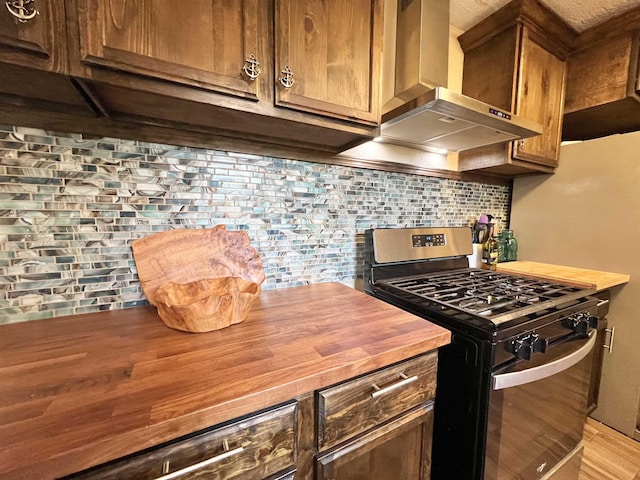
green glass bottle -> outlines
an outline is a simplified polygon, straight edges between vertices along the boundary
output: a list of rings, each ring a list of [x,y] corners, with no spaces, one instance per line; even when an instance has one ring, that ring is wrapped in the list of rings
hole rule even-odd
[[[518,248],[518,244],[516,239],[512,230],[504,230],[503,232],[505,243],[505,261],[516,261],[517,259]]]
[[[507,230],[501,230],[497,236],[498,248],[498,263],[507,262],[507,233],[506,235]]]

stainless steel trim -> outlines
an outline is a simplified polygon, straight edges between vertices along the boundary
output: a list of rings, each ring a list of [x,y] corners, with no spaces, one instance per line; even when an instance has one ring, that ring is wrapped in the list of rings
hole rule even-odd
[[[234,449],[225,452],[221,454],[208,459],[197,463],[176,471],[172,473],[159,477],[155,480],[170,480],[192,472],[206,466],[225,459],[237,454],[241,453],[245,448],[241,446]]]
[[[470,255],[472,252],[471,229],[467,227],[418,227],[416,228],[402,228],[374,229],[372,233],[374,254],[376,263],[389,263]],[[414,247],[412,243],[412,236],[444,234],[446,243],[442,246],[434,246]]]
[[[382,388],[379,387],[375,384],[372,385],[375,391],[371,394],[371,398],[376,398],[397,389],[407,385],[414,382],[418,379],[418,376],[407,377],[404,373],[400,374],[402,380],[386,387]]]
[[[493,390],[499,390],[535,382],[559,373],[573,366],[586,357],[592,350],[596,342],[596,331],[592,330],[589,334],[589,339],[587,343],[578,349],[567,355],[554,361],[525,370],[516,372],[492,375],[493,383]]]
[[[607,344],[603,344],[603,348],[607,349],[610,355],[612,353],[613,349],[614,338],[615,332],[615,327],[613,327],[605,329],[605,332],[609,333],[609,342],[607,346]]]
[[[597,303],[596,307],[600,307],[605,305],[609,303],[609,300],[602,300]]]

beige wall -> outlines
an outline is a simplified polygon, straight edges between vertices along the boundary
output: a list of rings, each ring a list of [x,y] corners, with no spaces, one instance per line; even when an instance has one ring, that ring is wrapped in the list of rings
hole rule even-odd
[[[631,281],[626,286],[614,288],[608,321],[616,330],[613,354],[605,354],[599,406],[593,415],[597,419],[630,436],[635,433],[640,395],[640,355],[638,348],[640,341],[640,210],[640,132],[614,136],[566,145],[561,148],[559,167],[556,174],[517,178],[514,183],[511,224],[519,243],[519,259],[631,274]]]

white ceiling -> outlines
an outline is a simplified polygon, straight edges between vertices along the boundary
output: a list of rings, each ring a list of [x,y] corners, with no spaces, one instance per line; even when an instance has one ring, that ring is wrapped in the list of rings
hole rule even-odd
[[[578,32],[600,23],[640,5],[640,0],[542,0],[542,2],[561,17]],[[511,0],[450,0],[450,23],[464,31],[473,26],[501,7],[507,4]]]

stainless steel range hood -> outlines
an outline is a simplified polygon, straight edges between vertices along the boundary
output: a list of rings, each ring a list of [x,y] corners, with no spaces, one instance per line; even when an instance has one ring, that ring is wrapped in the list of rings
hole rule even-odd
[[[382,118],[380,141],[393,144],[435,152],[458,152],[474,148],[540,135],[543,129],[542,125],[520,117],[485,103],[438,86],[415,99],[385,114]]]

